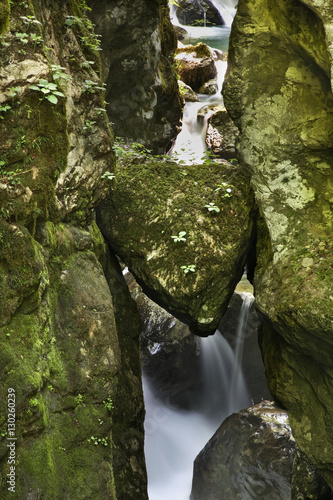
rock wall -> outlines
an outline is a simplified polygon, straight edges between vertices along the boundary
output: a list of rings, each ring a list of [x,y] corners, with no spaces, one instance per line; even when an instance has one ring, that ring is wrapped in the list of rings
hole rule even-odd
[[[258,227],[257,261],[255,271],[255,289],[257,305],[266,319],[262,339],[263,353],[271,392],[288,410],[293,434],[299,446],[322,471],[328,482],[333,485],[332,459],[333,453],[333,386],[332,381],[333,355],[332,225],[333,179],[332,168],[333,126],[332,63],[332,2],[324,0],[320,1],[279,0],[273,3],[267,0],[241,0],[231,34],[228,72],[224,92],[226,107],[239,128],[238,154],[241,164],[249,173],[261,215]]]
[[[102,236],[94,221],[94,208],[108,191],[115,162],[112,150],[112,134],[106,116],[103,91],[99,73],[98,42],[86,13],[85,2],[4,1],[0,2],[0,30],[2,34],[0,60],[0,395],[0,498],[53,499],[113,499],[146,498],[146,476],[143,452],[143,407],[138,346],[139,317],[125,285],[117,262],[107,249]]]
[[[173,54],[177,44],[175,35],[170,22],[168,0],[89,0],[92,8],[91,18],[96,25],[96,29],[101,36],[103,78],[107,85],[106,95],[108,116],[114,125],[115,135],[143,144],[158,153],[164,153],[170,148],[179,130],[182,105],[178,90]]]

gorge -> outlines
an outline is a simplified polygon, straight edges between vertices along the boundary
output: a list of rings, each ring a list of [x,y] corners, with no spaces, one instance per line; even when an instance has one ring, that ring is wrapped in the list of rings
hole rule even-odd
[[[246,267],[260,317],[259,341],[272,403],[259,403],[228,417],[212,438],[194,439],[196,459],[192,493],[194,500],[217,500],[223,489],[227,498],[274,498],[254,464],[260,462],[266,440],[271,445],[271,431],[278,425],[282,444],[290,447],[287,455],[263,472],[276,487],[276,497],[330,499],[333,485],[333,271],[332,224],[333,182],[332,167],[333,133],[332,107],[333,8],[331,0],[239,0],[231,31],[227,28],[237,3],[230,0],[180,0],[171,10],[185,9],[187,17],[194,4],[201,13],[184,44],[197,42],[195,31],[214,23],[213,31],[231,34],[226,75],[222,93],[227,117],[237,126],[235,154],[210,156],[203,162],[182,163],[167,155],[177,141],[184,104],[182,86],[177,84],[177,38],[186,27],[184,20],[172,26],[168,0],[0,0],[0,496],[4,499],[81,499],[148,500],[142,381],[139,342],[143,320],[122,273],[127,265],[145,294],[189,328],[188,338],[204,337],[202,343],[216,343],[216,330],[229,313],[236,287]],[[209,119],[211,145],[217,131],[223,136],[216,114]],[[245,442],[251,443],[253,454],[249,463],[241,451]],[[279,464],[285,467],[281,480],[274,482]],[[236,482],[224,462],[233,463]],[[245,434],[255,421],[257,435]],[[168,375],[177,365],[168,357]],[[205,405],[207,390],[200,394],[200,403]],[[222,484],[213,475],[218,465]],[[219,27],[221,4],[226,13]],[[222,350],[225,356],[230,349],[223,343]]]

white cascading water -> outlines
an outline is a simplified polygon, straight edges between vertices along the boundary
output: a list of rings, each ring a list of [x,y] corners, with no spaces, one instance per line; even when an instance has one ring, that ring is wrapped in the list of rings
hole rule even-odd
[[[148,488],[149,500],[189,500],[192,482],[193,462],[196,456],[205,445],[218,427],[229,414],[244,408],[250,406],[250,398],[248,394],[241,369],[241,357],[242,349],[241,345],[245,337],[249,307],[253,300],[253,295],[251,300],[246,297],[240,312],[237,336],[237,347],[235,353],[218,330],[213,336],[201,339],[202,387],[199,405],[197,395],[193,400],[192,408],[185,410],[161,402],[154,394],[147,379],[143,379],[146,412],[145,427],[145,449],[148,477]]]
[[[207,112],[202,119],[198,120],[198,113],[204,107],[208,105],[223,105],[222,91],[222,87],[227,66],[227,61],[216,60],[215,63],[217,71],[217,89],[215,95],[210,95],[198,94],[199,102],[186,102],[184,107],[183,116],[183,125],[171,153],[176,156],[177,160],[189,164],[198,164],[203,163],[206,157],[206,143],[205,143],[208,121],[211,115]],[[230,27],[236,11],[235,7],[237,3],[235,0],[215,0],[212,2],[219,12],[227,25],[219,27],[206,27],[206,19],[204,16],[204,27],[198,27],[184,26],[179,23],[176,14],[176,6],[174,2],[170,2],[170,7],[171,17],[173,24],[183,27],[188,32],[188,36],[184,41],[185,44],[195,44],[201,41],[209,45],[213,48],[227,50]]]
[[[198,120],[198,114],[201,109],[208,105],[219,105],[223,104],[223,100],[221,92],[225,74],[227,67],[227,62],[219,60],[215,62],[217,70],[217,91],[214,95],[208,96],[209,95],[198,94],[199,102],[186,102],[183,111],[183,124],[181,132],[178,135],[171,154],[177,155],[177,159],[189,164],[194,163],[199,164],[204,162],[206,151],[206,143],[205,141],[207,132],[208,120],[212,114],[207,111],[202,119]]]

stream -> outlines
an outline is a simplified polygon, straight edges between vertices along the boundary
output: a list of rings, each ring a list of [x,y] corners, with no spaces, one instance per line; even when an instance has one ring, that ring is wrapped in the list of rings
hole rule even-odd
[[[143,385],[146,411],[145,428],[145,450],[148,478],[148,492],[150,500],[190,500],[194,459],[226,417],[232,413],[249,406],[251,403],[241,369],[244,333],[246,329],[248,311],[254,297],[248,293],[242,295],[243,303],[238,321],[236,348],[234,352],[219,330],[212,336],[200,339],[201,379],[202,393],[193,397],[189,394],[185,397],[189,404],[186,410],[161,401],[152,389],[147,378],[143,375]],[[208,104],[218,105],[223,104],[221,92],[227,63],[220,60],[216,62],[218,73],[218,88],[216,94],[210,96],[199,94],[199,102],[187,102],[184,108],[182,129],[176,140],[172,153],[185,163],[202,163],[205,158],[206,146],[205,142],[208,114],[201,120],[197,119],[198,111]],[[216,27],[194,27],[184,26],[188,33],[187,39],[183,40],[183,44],[195,44],[201,41],[218,50],[227,51],[230,28],[235,12],[235,0],[212,0],[222,15],[225,25]],[[170,5],[172,23],[181,26],[175,14],[175,5]]]
[[[249,308],[254,298],[251,294],[241,294],[243,301],[239,317],[236,338],[236,347],[235,352],[218,330],[212,337],[200,338],[200,349],[202,390],[199,397],[190,393],[185,395],[189,407],[185,410],[170,404],[163,403],[153,391],[146,377],[143,378],[144,393],[146,410],[145,429],[145,450],[148,475],[148,491],[150,500],[188,500],[190,497],[194,459],[226,417],[232,413],[250,406],[251,402],[241,369],[244,334],[247,327],[247,320]]]
[[[177,138],[171,153],[176,156],[178,161],[184,162],[187,164],[198,164],[203,163],[206,158],[206,145],[205,141],[209,116],[209,112],[205,113],[203,119],[198,119],[198,112],[208,105],[215,106],[223,104],[222,89],[225,74],[227,67],[227,61],[217,60],[214,62],[217,70],[217,88],[216,93],[212,95],[198,94],[199,102],[186,102],[183,111],[183,124],[182,129]],[[223,2],[219,0],[213,2],[220,12],[226,24],[222,26],[204,27],[199,27],[185,26],[180,24],[176,16],[176,7],[174,4],[170,5],[171,17],[173,24],[186,29],[188,36],[182,41],[182,45],[194,45],[200,42],[206,43],[212,49],[219,51],[227,52],[231,25],[235,13],[234,0],[227,0]]]

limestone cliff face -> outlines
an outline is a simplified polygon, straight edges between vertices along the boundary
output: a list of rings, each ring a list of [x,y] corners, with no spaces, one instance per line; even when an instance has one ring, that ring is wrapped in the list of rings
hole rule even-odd
[[[333,485],[332,461],[333,451],[333,389],[332,378],[333,360],[332,219],[333,185],[332,163],[333,126],[332,63],[332,2],[324,0],[315,1],[280,0],[273,3],[265,0],[241,0],[232,30],[228,75],[224,90],[225,104],[240,130],[238,152],[242,164],[249,173],[262,218],[258,228],[257,265],[255,271],[255,287],[257,304],[266,319],[262,341],[263,351],[271,392],[288,409],[293,433],[300,447],[323,471],[327,480]]]
[[[169,17],[168,0],[90,0],[92,11],[91,16],[97,31],[101,36],[103,80],[107,83],[106,97],[108,114],[114,125],[115,134],[135,142],[139,142],[159,153],[163,153],[169,149],[179,130],[182,104],[179,94],[173,58],[173,52],[176,47],[176,38]]]
[[[98,41],[86,16],[85,1],[55,2],[34,1],[8,2],[0,2],[0,30],[2,34],[0,60],[0,373],[0,498],[97,499],[146,498],[146,477],[143,453],[143,409],[138,348],[139,320],[115,259],[108,251],[102,236],[93,219],[93,209],[109,189],[110,181],[106,178],[113,171],[112,134],[106,118],[101,81],[99,75]],[[8,393],[15,394],[15,427],[8,427]],[[15,494],[8,490],[10,466],[15,467]],[[11,442],[15,443],[15,462],[8,462]],[[13,436],[18,440],[8,441]]]

